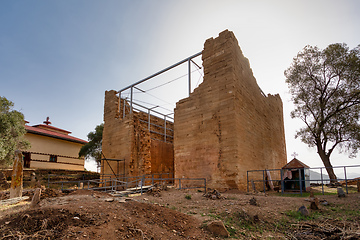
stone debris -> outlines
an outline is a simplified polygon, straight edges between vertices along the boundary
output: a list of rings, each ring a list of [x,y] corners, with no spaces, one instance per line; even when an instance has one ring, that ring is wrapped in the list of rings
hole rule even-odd
[[[256,198],[254,197],[249,200],[250,205],[256,206],[260,206],[259,205],[257,202]]]
[[[319,199],[316,197],[312,197],[314,198],[310,198],[310,209],[315,210],[319,210]]]
[[[320,203],[325,206],[330,204],[325,200],[320,200]]]
[[[35,192],[32,199],[31,203],[31,207],[33,207],[33,208],[38,206],[40,202],[41,192],[41,188],[37,188],[36,190],[35,188]]]
[[[229,232],[227,230],[223,222],[221,221],[213,221],[208,224],[207,229],[215,235],[215,236],[224,237],[226,238],[230,236]]]
[[[309,212],[307,208],[303,205],[303,206],[300,207],[298,211],[299,212],[303,215],[305,216],[309,216]]]
[[[161,192],[163,191],[167,191],[168,189],[167,184],[165,183],[156,183],[151,187],[152,188],[148,190],[147,193],[152,195],[156,197],[160,197],[161,196]]]
[[[343,191],[342,187],[338,187],[337,189],[338,197],[346,197],[344,190]]]
[[[220,199],[224,199],[224,198],[218,191],[214,189],[213,191],[209,191],[203,195],[205,197],[213,200]]]
[[[122,197],[117,199],[119,203],[125,203],[125,202],[133,200],[132,198],[126,198]]]
[[[0,206],[3,205],[9,205],[18,203],[18,202],[27,200],[30,198],[27,196],[23,196],[25,197],[18,197],[9,199],[1,200],[0,202]]]

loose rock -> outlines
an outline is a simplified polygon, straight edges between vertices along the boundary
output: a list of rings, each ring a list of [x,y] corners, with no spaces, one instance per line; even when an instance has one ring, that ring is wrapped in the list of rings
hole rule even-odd
[[[31,202],[31,207],[37,207],[40,202],[41,190],[41,188],[38,188],[36,189]]]
[[[203,195],[204,197],[209,198],[213,200],[219,199],[223,199],[223,198],[220,193],[216,190],[212,190],[214,191],[209,191]]]
[[[298,211],[299,212],[303,215],[305,216],[309,216],[309,212],[307,208],[303,205],[303,206],[300,207]]]
[[[256,199],[255,198],[255,197],[251,198],[249,201],[250,205],[257,206],[259,206],[259,204],[258,204]]]
[[[314,210],[318,210],[319,208],[319,199],[317,197],[313,197],[315,198],[310,199],[311,203],[310,205],[310,209]]]
[[[208,230],[214,234],[216,236],[225,237],[229,237],[230,235],[222,221],[213,221],[207,226]]]
[[[338,197],[346,197],[345,193],[342,188],[343,187],[338,187],[337,189]]]

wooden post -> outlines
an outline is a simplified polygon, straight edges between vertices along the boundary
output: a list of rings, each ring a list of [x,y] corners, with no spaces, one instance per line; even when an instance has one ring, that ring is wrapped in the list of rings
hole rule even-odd
[[[13,169],[12,176],[10,191],[10,198],[21,197],[22,197],[23,183],[23,162],[22,155],[21,151],[17,150],[15,152],[15,157],[13,165]]]

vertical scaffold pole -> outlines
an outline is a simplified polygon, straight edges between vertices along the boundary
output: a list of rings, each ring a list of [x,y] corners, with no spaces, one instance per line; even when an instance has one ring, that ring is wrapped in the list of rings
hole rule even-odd
[[[133,111],[133,87],[131,87],[131,91],[130,106],[130,115]]]
[[[346,192],[348,195],[348,188],[347,177],[346,172],[346,168],[344,165],[344,174],[346,186]]]
[[[324,195],[324,184],[323,179],[322,168],[320,168],[321,179],[322,191],[322,195]]]
[[[188,62],[188,80],[189,82],[188,86],[189,84],[188,88],[189,86],[188,92],[189,90],[189,95],[190,97],[191,89],[191,60],[189,57]]]
[[[166,114],[164,117],[164,139],[166,143]]]
[[[121,116],[121,92],[119,92],[119,98],[118,107],[119,109],[118,108],[119,116]]]
[[[124,98],[123,104],[124,102],[123,107],[123,118],[125,118],[126,114],[126,99],[128,98]]]
[[[148,109],[148,129],[150,134],[150,126],[151,128],[150,123],[151,119],[150,114],[150,109]]]
[[[300,194],[302,197],[302,186],[303,188],[302,183],[302,177],[301,173],[302,173],[301,169],[298,169],[299,179]]]

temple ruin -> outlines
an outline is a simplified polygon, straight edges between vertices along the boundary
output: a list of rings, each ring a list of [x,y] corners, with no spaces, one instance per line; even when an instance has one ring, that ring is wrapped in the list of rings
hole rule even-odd
[[[247,182],[246,175],[247,170],[262,169],[278,169],[286,164],[286,152],[282,102],[279,95],[265,95],[258,86],[251,69],[248,60],[244,56],[233,33],[227,30],[217,37],[206,40],[202,54],[204,74],[203,82],[187,97],[177,102],[173,120],[169,117],[154,116],[149,112],[135,111],[130,101],[122,98],[117,91],[107,91],[105,95],[103,143],[102,150],[107,159],[120,159],[124,161],[109,161],[102,163],[101,174],[117,174],[122,173],[126,176],[135,176],[158,173],[173,173],[176,178],[186,178],[199,177],[206,178],[208,187],[219,189],[236,189],[245,190]]]

